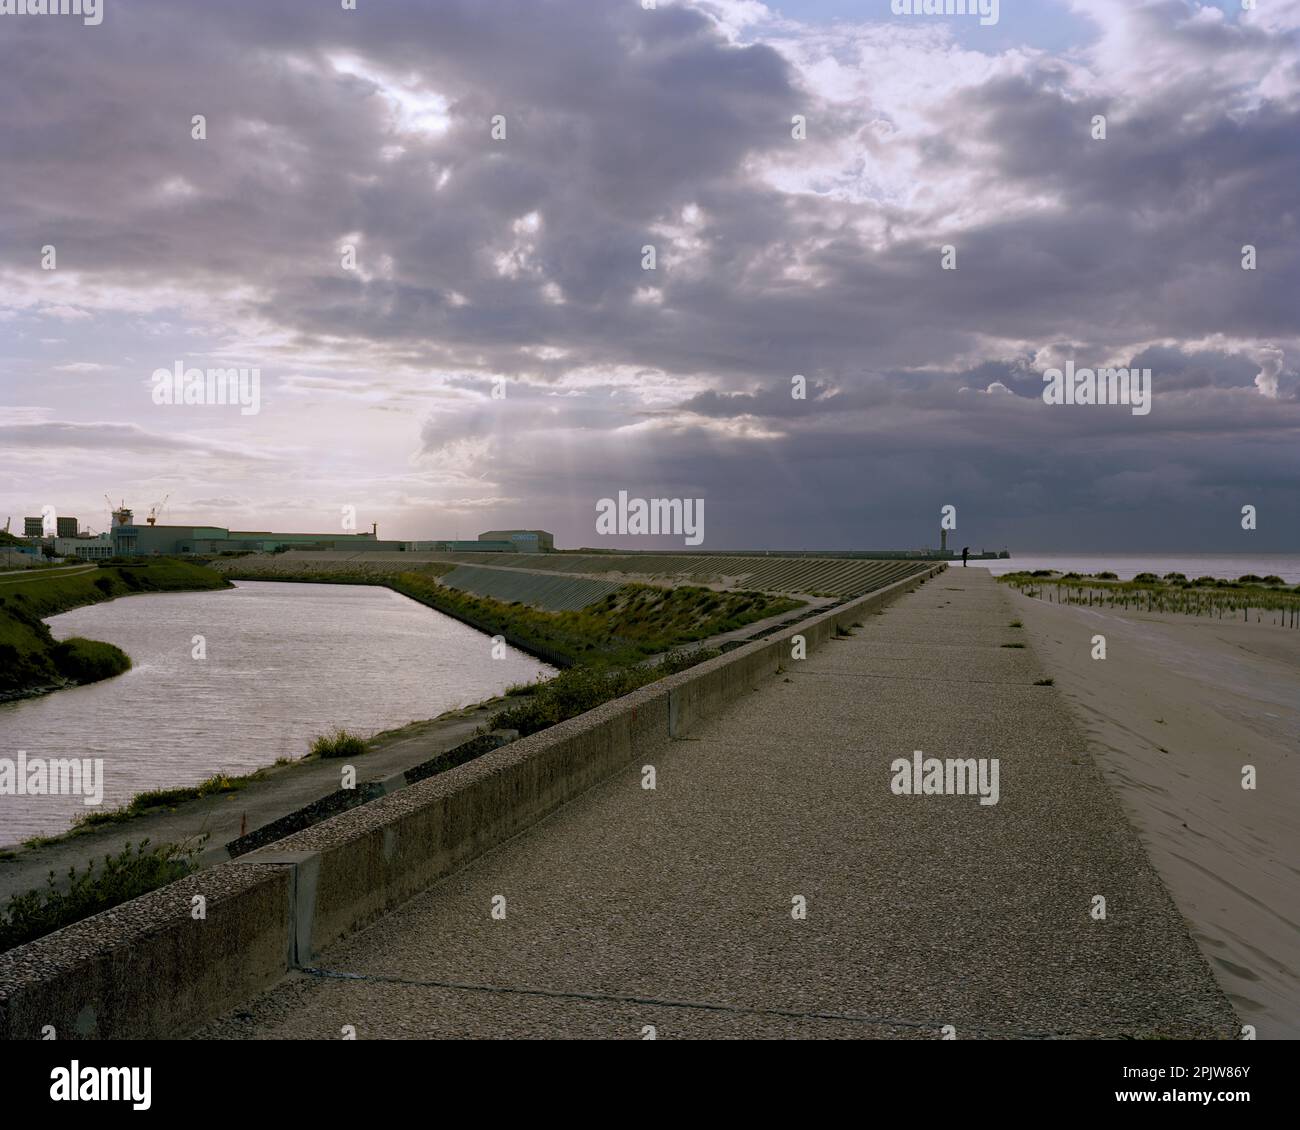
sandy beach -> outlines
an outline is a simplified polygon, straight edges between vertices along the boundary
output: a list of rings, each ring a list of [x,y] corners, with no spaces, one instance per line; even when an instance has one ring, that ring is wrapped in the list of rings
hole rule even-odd
[[[1300,777],[1296,761],[1300,729],[1300,632],[1268,625],[1060,605],[1015,594],[1014,605],[1055,684],[1080,711],[1098,761],[1135,824],[1151,858],[1223,988],[1246,1023],[1255,1025],[1259,1038],[1300,1038],[1300,832],[1297,828]],[[1242,788],[1243,765],[1254,765],[1258,784],[1254,791]],[[1092,659],[1093,636],[1106,637],[1106,659]]]

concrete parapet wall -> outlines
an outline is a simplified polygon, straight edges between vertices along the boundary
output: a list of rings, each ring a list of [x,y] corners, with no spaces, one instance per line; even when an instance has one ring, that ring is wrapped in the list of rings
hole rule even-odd
[[[255,867],[220,867],[191,876],[0,955],[0,1039],[127,1039],[173,1034],[200,1023],[218,1008],[246,999],[281,977],[287,967],[293,935],[289,919],[291,872],[266,865]],[[204,899],[199,919],[194,896]]]
[[[59,1038],[172,1037],[240,1004],[339,938],[369,923],[478,855],[517,834],[635,760],[648,755],[791,663],[792,637],[803,635],[809,653],[860,618],[913,588],[944,568],[939,565],[810,618],[780,633],[734,650],[443,773],[314,825],[236,860],[194,875],[0,956],[0,1038],[41,1038],[43,1026],[53,1025]],[[196,919],[192,912],[194,895],[206,898],[205,918]]]

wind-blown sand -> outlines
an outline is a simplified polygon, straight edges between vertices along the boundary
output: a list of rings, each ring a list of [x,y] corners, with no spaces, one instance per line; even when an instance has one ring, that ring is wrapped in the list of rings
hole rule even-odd
[[[1057,686],[1080,711],[1098,761],[1135,824],[1152,859],[1223,988],[1246,1023],[1255,1025],[1259,1038],[1300,1038],[1300,742],[1300,631],[1261,624],[1053,604],[1017,594],[1013,605]],[[1257,789],[1242,789],[1242,769],[1247,763],[1256,767]],[[1107,659],[1092,660],[1092,637],[1106,636]]]

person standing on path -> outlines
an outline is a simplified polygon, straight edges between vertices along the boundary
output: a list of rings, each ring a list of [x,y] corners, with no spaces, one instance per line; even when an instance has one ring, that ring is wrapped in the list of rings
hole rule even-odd
[[[963,547],[962,554],[962,561],[963,567],[967,567],[967,560],[969,551],[969,547]]]

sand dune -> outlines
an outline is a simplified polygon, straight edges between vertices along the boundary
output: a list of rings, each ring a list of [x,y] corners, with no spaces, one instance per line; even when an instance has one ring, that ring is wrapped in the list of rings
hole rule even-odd
[[[1224,989],[1245,1021],[1256,1026],[1259,1038],[1300,1038],[1300,764],[1300,632],[1263,624],[1064,606],[1016,595],[1015,607],[1058,687],[1079,708],[1103,771],[1118,791],[1155,864]],[[1259,785],[1253,792],[1242,788],[1243,765],[1254,765]],[[1106,636],[1107,658],[1092,660],[1092,637]]]

